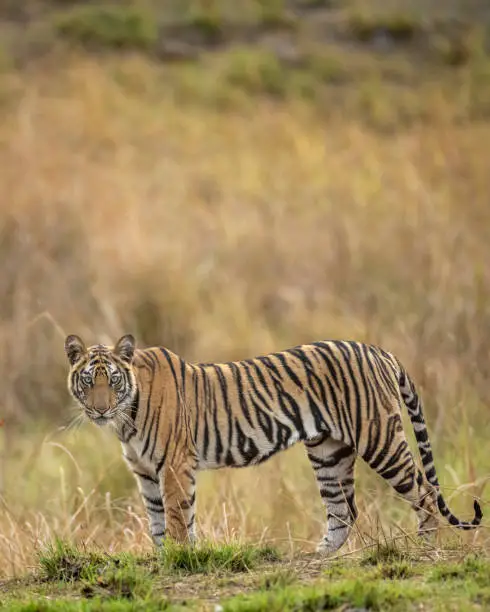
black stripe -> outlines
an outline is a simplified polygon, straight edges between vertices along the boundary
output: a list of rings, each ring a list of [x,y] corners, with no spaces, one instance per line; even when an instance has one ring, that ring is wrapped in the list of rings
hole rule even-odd
[[[276,381],[274,383],[276,389],[278,402],[282,411],[293,423],[300,436],[303,440],[306,436],[299,406],[292,396],[286,391],[280,382]],[[290,412],[287,406],[292,410]]]
[[[270,398],[273,399],[273,395],[270,390],[268,385],[266,382],[264,377],[262,375],[259,381],[261,385],[259,389],[248,366],[252,364],[243,362],[244,368],[247,375],[249,384],[253,392],[257,397],[260,401],[263,407],[267,410],[271,410],[270,404],[261,391],[265,391]],[[255,364],[255,370],[257,374],[257,368]]]
[[[332,398],[332,405],[329,410],[331,414],[334,426],[338,428],[341,439],[346,440],[348,439],[345,433],[341,417],[341,408],[342,400],[338,401],[342,396],[335,368],[331,362],[331,347],[325,343],[317,342],[319,343],[313,343],[317,350],[317,354],[320,356],[328,371],[324,378]],[[333,409],[337,411],[337,419],[333,413]]]
[[[357,366],[359,374],[358,377],[358,385],[361,385],[363,389],[366,406],[366,414],[361,416],[362,421],[363,421],[370,416],[370,401],[369,386],[367,374],[365,366],[365,360],[363,360],[361,351],[358,343],[352,343],[351,346],[353,353]]]
[[[324,431],[330,431],[330,429],[326,422],[325,418],[311,394],[309,390],[305,393],[308,400],[308,404],[309,408],[314,420],[315,428],[318,433]],[[325,404],[325,410],[327,407]]]
[[[150,443],[152,430],[154,422],[155,422],[156,414],[157,413],[153,412],[151,420],[148,431],[145,436],[145,441],[141,454],[143,456],[145,455],[148,449]]]
[[[293,349],[292,354],[301,361],[307,380],[309,387],[315,396],[320,400],[325,412],[328,412],[328,402],[325,390],[320,378],[314,369],[310,356],[305,354],[301,349]],[[325,417],[322,413],[317,403],[308,389],[306,393],[310,410],[314,420],[317,431],[325,431],[326,422]],[[319,359],[315,352],[312,353],[318,361]]]
[[[155,506],[159,507],[163,506],[163,502],[161,498],[162,497],[152,497],[142,492],[142,495],[144,499],[148,504],[152,504]]]
[[[192,370],[192,377],[194,389],[194,404],[196,411],[196,415],[194,425],[194,431],[193,435],[194,439],[194,444],[197,445],[199,432],[199,428],[200,420],[198,412],[200,404],[199,395],[199,383],[204,381],[204,373],[201,368],[195,366]],[[204,416],[205,414],[205,406],[204,408]]]
[[[235,426],[237,433],[237,441],[238,449],[243,459],[245,460],[246,464],[252,463],[257,457],[259,453],[258,449],[253,439],[245,435],[240,425],[239,420],[235,417]],[[247,447],[247,442],[248,444],[248,450]]]
[[[231,363],[230,367],[234,381],[237,386],[237,391],[241,409],[248,423],[253,430],[255,427],[255,425],[252,421],[248,405],[247,406],[246,396],[244,393],[244,389],[241,375],[240,371],[240,367],[235,363]]]
[[[292,429],[277,420],[276,421],[277,430],[276,435],[276,445],[270,455],[274,454],[280,450],[284,449],[288,447],[292,433]]]
[[[359,360],[362,364],[364,374],[363,378],[369,391],[367,396],[368,400],[366,417],[369,419],[375,418],[378,414],[376,403],[378,400],[377,386],[373,386],[373,383],[371,379],[376,380],[376,375],[373,369],[368,351],[368,347],[363,344],[359,344],[360,350]]]
[[[140,437],[142,441],[144,434],[148,418],[151,410],[150,406],[153,389],[153,384],[156,377],[156,369],[157,363],[153,356],[149,353],[145,353],[141,355],[143,358],[147,358],[148,362],[147,364],[151,371],[151,373],[148,392],[146,400],[146,408],[144,420],[141,430]]]
[[[154,484],[158,484],[158,480],[156,480],[152,477],[147,474],[142,473],[135,470],[132,470],[134,474],[143,480],[150,482]]]
[[[153,435],[153,442],[152,447],[150,451],[149,457],[150,461],[153,461],[155,449],[156,449],[156,445],[158,440],[159,429],[159,425],[161,410],[161,405],[160,405],[157,410],[158,410],[157,414],[156,419],[155,429]]]
[[[336,398],[338,418],[335,424],[341,429],[342,435],[342,439],[347,443],[354,447],[354,440],[352,434],[353,424],[349,414],[350,404],[350,395],[342,365],[334,353],[332,346],[329,345],[328,360],[325,360],[329,369],[330,374],[333,374],[337,387],[337,393]],[[336,369],[338,372],[343,385],[341,385],[337,376]],[[334,343],[336,349],[338,343]],[[347,428],[344,430],[343,425]]]
[[[273,399],[273,394],[261,368],[263,364],[254,360],[248,362],[254,369],[260,382],[262,386],[262,390],[266,392],[270,399]]]
[[[301,381],[289,364],[284,353],[277,353],[276,355],[277,359],[281,362],[283,368],[288,376],[299,389],[303,390],[303,385]],[[295,354],[293,349],[288,353]]]
[[[356,421],[354,425],[356,440],[356,448],[358,448],[362,432],[362,422],[363,424],[362,408],[360,392],[357,378],[354,372],[351,361],[353,357],[353,353],[350,352],[346,343],[339,343],[338,347],[344,358],[344,362],[353,387],[355,399],[353,407],[350,403],[347,407],[347,409],[352,416],[352,409],[354,408],[356,412]]]
[[[177,376],[171,356],[168,351],[164,348],[162,348],[164,347],[160,348],[161,353],[163,354],[170,368],[174,381],[175,387],[177,391],[177,395],[178,394],[180,385]]]
[[[378,447],[380,442],[381,432],[381,423],[378,417],[377,419],[370,420],[367,433],[367,442],[365,450],[363,454],[363,459],[370,465],[373,457]]]
[[[165,462],[168,452],[168,450],[173,431],[172,430],[172,425],[170,425],[170,428],[167,437],[166,443],[161,458],[157,464],[156,469],[157,476],[160,472]]]
[[[251,362],[243,362],[243,366],[248,378],[249,385],[252,389],[252,392],[256,395],[258,399],[265,408],[265,411],[263,409],[252,395],[252,393],[249,394],[259,425],[266,436],[268,441],[271,443],[273,442],[273,424],[268,412],[271,409],[264,397],[257,387],[255,381],[249,368]]]
[[[304,370],[307,377],[308,383],[311,388],[315,394],[320,400],[324,407],[327,408],[328,404],[328,400],[326,395],[325,388],[323,384],[320,376],[315,371],[310,358],[305,358],[303,361]],[[317,352],[313,353],[318,360]]]
[[[219,385],[223,401],[223,405],[222,407],[227,417],[228,425],[228,451],[232,446],[232,436],[233,432],[232,417],[232,413],[228,398],[227,387],[227,382],[220,366],[216,365],[213,366],[216,373],[218,384]],[[218,405],[216,399],[216,395],[214,395],[214,415],[213,415],[216,438],[216,446],[215,451],[216,461],[219,465],[221,458],[223,452],[223,448],[219,431],[219,425],[217,416],[218,410]]]
[[[135,423],[139,407],[139,398],[140,396],[139,389],[137,386],[135,395],[131,405],[131,409],[130,416],[133,423]]]
[[[398,390],[388,372],[388,366],[386,362],[381,360],[379,352],[374,352],[370,353],[373,355],[373,361],[376,368],[385,386],[389,391],[392,395],[396,396]],[[389,357],[385,354],[385,358],[389,359]]]
[[[383,445],[381,449],[379,449],[378,455],[373,459],[370,460],[369,464],[371,468],[376,469],[387,455],[388,455],[390,446],[391,446],[395,434],[395,430],[398,419],[393,416],[388,419],[386,426],[385,436],[385,440]]]
[[[281,373],[278,369],[276,365],[271,360],[270,356],[262,356],[257,358],[257,361],[264,363],[267,368],[272,379],[274,379],[274,376],[272,376],[271,372],[275,374],[276,379],[280,380],[281,382],[283,378]]]

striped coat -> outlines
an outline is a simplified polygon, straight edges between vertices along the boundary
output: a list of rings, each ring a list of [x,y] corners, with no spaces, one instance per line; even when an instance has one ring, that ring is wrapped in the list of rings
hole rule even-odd
[[[436,528],[438,511],[454,526],[464,529],[474,528],[481,523],[482,511],[475,500],[475,516],[471,522],[462,522],[451,513],[440,491],[421,403],[412,381],[396,357],[378,347],[352,341],[332,341],[318,342],[238,362],[197,364],[189,363],[162,346],[136,350],[134,338],[126,334],[113,347],[98,345],[87,348],[78,336],[67,336],[65,348],[70,365],[68,388],[87,417],[99,425],[107,424],[114,429],[121,442],[125,460],[134,474],[148,513],[152,536],[157,544],[166,534],[179,541],[194,541],[196,474],[198,470],[256,465],[299,442],[303,442],[328,513],[327,530],[317,549],[331,554],[344,544],[357,516],[354,489],[354,465],[358,455],[409,502],[419,518],[419,534],[423,535]],[[408,411],[422,460],[423,472],[417,467],[407,441],[401,417],[403,407]]]

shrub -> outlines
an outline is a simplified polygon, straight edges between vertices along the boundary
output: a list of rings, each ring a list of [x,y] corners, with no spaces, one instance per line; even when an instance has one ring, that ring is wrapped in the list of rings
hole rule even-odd
[[[58,14],[55,20],[55,29],[64,37],[82,45],[115,48],[129,48],[148,49],[156,42],[158,34],[157,22],[150,13],[133,7],[94,6],[77,7]]]

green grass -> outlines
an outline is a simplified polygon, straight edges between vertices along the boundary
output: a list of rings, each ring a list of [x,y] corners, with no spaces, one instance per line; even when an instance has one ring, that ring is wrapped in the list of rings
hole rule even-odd
[[[372,565],[377,565],[380,563],[402,562],[407,560],[408,556],[407,552],[401,549],[392,543],[386,544],[379,544],[367,552],[360,563],[367,566]]]
[[[488,571],[488,560],[474,555],[470,555],[461,562],[457,563],[450,563],[434,567],[430,573],[429,580],[433,582],[449,581],[454,580],[471,580],[475,581],[481,585],[490,587],[490,575]]]
[[[39,576],[41,580],[56,583],[74,583],[79,582],[83,584],[82,593],[87,597],[98,595],[114,598],[132,599],[136,597],[145,599],[150,595],[152,586],[149,578],[148,571],[151,567],[151,558],[137,558],[128,554],[121,554],[112,556],[99,551],[85,551],[58,539],[39,553],[40,572]],[[145,573],[144,566],[148,569]]]
[[[354,562],[346,562],[337,566],[335,572],[327,571],[328,580],[318,580],[313,586],[281,585],[270,590],[262,590],[249,595],[237,597],[224,603],[224,612],[280,612],[334,610],[342,607],[372,610],[408,610],[422,603],[425,610],[444,610],[448,605],[451,609],[464,610],[477,609],[490,603],[490,564],[488,560],[475,561],[470,559],[462,563],[463,570],[457,570],[462,564],[440,563],[433,569],[426,564],[402,562],[382,563],[375,569],[366,569]]]
[[[487,34],[486,28],[478,24],[473,25],[458,29],[454,32],[434,32],[431,37],[431,46],[433,50],[435,59],[446,65],[458,68],[467,65],[478,65],[487,62],[488,58],[486,38]]]
[[[85,553],[81,551],[76,547],[57,538],[53,543],[51,543],[39,552],[39,562],[42,578],[48,581],[61,581],[66,582],[85,578],[92,573],[92,568],[95,568],[104,562],[104,554],[92,552]]]
[[[332,0],[297,0],[297,7],[309,10],[329,8],[332,4]]]
[[[199,32],[203,38],[204,43],[213,45],[221,42],[224,40],[225,30],[225,26],[222,15],[218,12],[216,12],[211,10],[206,12],[199,11],[190,15],[186,23],[192,28]]]
[[[289,568],[281,568],[264,576],[260,582],[260,589],[265,590],[284,588],[296,582],[297,579],[294,572]]]
[[[297,64],[289,64],[287,60],[282,59],[272,52],[262,49],[252,49],[245,47],[237,47],[226,54],[223,58],[222,83],[223,88],[234,88],[249,96],[263,95],[278,99],[304,99],[313,100],[321,93],[325,86],[337,83],[346,77],[346,71],[339,58],[334,55],[322,50],[309,51],[300,57]]]
[[[8,605],[9,612],[92,612],[157,612],[169,610],[177,612],[182,607],[172,606],[164,600],[151,600],[135,602],[131,601],[103,600],[97,598],[93,600],[77,601],[42,601],[20,602],[10,602]],[[3,605],[0,602],[0,611]]]
[[[276,55],[271,52],[260,50],[252,50],[244,48],[239,48],[230,52],[226,59],[224,71],[224,80],[229,86],[234,87],[248,94],[265,94],[279,98],[286,97],[291,88],[287,70]]]
[[[199,543],[193,548],[168,541],[162,548],[160,555],[160,563],[164,571],[171,572],[198,573],[235,572],[244,572],[252,570],[261,562],[275,562],[279,560],[278,552],[270,546],[259,547],[248,545],[227,544],[219,546],[210,542]]]
[[[260,563],[270,563],[279,561],[279,556],[276,550],[269,546],[254,546],[250,544],[231,543],[218,546],[210,542],[200,542],[192,547],[178,544],[169,540],[155,554],[140,558],[136,562],[133,556],[124,554],[112,555],[96,550],[87,550],[57,539],[53,543],[42,549],[39,554],[40,577],[45,581],[58,582],[71,582],[79,580],[90,583],[102,583],[107,578],[111,584],[116,584],[118,580],[135,586],[137,578],[137,566],[146,565],[156,571],[166,573],[200,574],[217,573],[235,573],[251,571]]]
[[[250,545],[204,543],[192,548],[168,544],[157,554],[141,556],[127,554],[111,555],[95,550],[83,550],[58,539],[40,553],[37,573],[20,580],[0,584],[0,610],[48,612],[52,610],[121,612],[143,610],[213,610],[218,604],[224,612],[308,612],[357,608],[368,610],[408,610],[423,604],[425,610],[474,610],[490,605],[490,559],[472,553],[458,557],[454,551],[440,551],[439,555],[448,557],[446,561],[421,561],[420,550],[400,551],[391,546],[381,547],[368,556],[334,561],[306,556],[280,562],[275,551],[267,547],[254,547]]]
[[[109,555],[97,550],[86,550],[56,539],[53,544],[42,550],[39,556],[39,569],[35,574],[20,581],[0,585],[3,596],[1,606],[13,611],[30,610],[128,611],[133,610],[210,610],[219,603],[224,612],[314,612],[322,610],[336,610],[342,607],[372,610],[407,610],[422,603],[425,610],[459,609],[470,610],[490,604],[490,559],[474,554],[463,555],[458,559],[454,551],[441,551],[449,560],[432,563],[419,560],[421,551],[414,549],[402,551],[391,544],[380,547],[358,559],[331,560],[308,557],[281,561],[273,548],[248,545],[205,543],[190,547],[168,543],[157,553],[140,557],[128,554]]]
[[[118,7],[109,5],[105,6],[90,5],[86,6],[81,5],[55,14],[54,21],[54,30],[63,38],[87,47],[100,47],[118,49],[135,49],[148,50],[155,44],[158,34],[157,22],[151,13],[141,8],[135,7]]]
[[[437,20],[414,9],[409,0],[402,2],[396,10],[382,10],[373,3],[359,8],[315,0],[295,3],[296,8],[320,8],[323,27],[317,27],[318,11],[292,11],[292,4],[283,0],[245,0],[238,13],[226,0],[189,0],[177,3],[162,3],[134,0],[120,6],[110,2],[92,3],[73,2],[64,7],[46,2],[43,20],[30,19],[23,31],[5,36],[0,67],[22,65],[32,59],[74,46],[89,54],[114,56],[121,50],[130,50],[162,68],[155,85],[144,83],[145,88],[159,87],[158,98],[173,96],[182,104],[240,110],[259,101],[306,103],[329,117],[336,115],[362,121],[383,131],[409,127],[420,122],[432,123],[442,117],[458,120],[487,118],[489,112],[490,88],[486,17],[477,12],[466,21],[452,19],[449,11]],[[370,43],[378,39],[381,34],[392,48],[393,53],[379,53],[377,46]]]
[[[246,597],[238,597],[224,606],[225,612],[289,612],[298,611],[311,612],[323,610],[335,610],[346,604],[355,608],[374,610],[385,610],[392,609],[402,602],[407,603],[414,601],[422,594],[422,589],[413,587],[405,589],[381,582],[375,583],[371,582],[367,583],[360,579],[341,581],[335,584],[300,588],[290,587],[267,593],[259,593]]]
[[[298,23],[289,11],[285,0],[258,0],[257,4],[258,18],[258,22],[265,27],[273,29],[277,28],[294,29],[297,27]]]
[[[203,543],[190,547],[168,542],[157,552],[143,556],[124,554],[109,555],[99,550],[88,549],[57,539],[39,552],[39,568],[35,574],[20,582],[12,582],[11,594],[7,588],[6,602],[11,610],[56,610],[60,609],[77,610],[133,610],[146,609],[153,610],[168,609],[169,605],[162,593],[162,584],[169,585],[187,578],[191,585],[197,574],[207,574],[210,584],[218,584],[218,576],[223,577],[223,587],[227,585],[226,576],[249,574],[260,566],[268,566],[279,561],[278,553],[270,546],[256,546],[231,543],[220,546],[210,543]],[[286,585],[286,574],[274,573],[269,586]],[[57,600],[49,603],[44,600],[48,598]]]
[[[407,42],[413,39],[416,34],[421,28],[420,19],[412,15],[404,14],[379,15],[368,13],[353,14],[348,21],[348,29],[355,38],[363,42],[368,42],[372,40],[379,34],[384,34],[390,37],[393,41],[400,42]]]

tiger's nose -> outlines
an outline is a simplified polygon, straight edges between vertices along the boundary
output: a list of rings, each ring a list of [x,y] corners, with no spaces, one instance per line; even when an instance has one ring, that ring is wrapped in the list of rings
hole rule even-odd
[[[104,415],[109,409],[111,404],[110,399],[110,395],[109,390],[103,379],[102,381],[96,377],[95,384],[93,389],[92,402],[93,407],[100,415]]]
[[[95,410],[101,415],[103,415],[110,410],[110,405],[108,404],[105,405],[100,405],[94,406]]]

